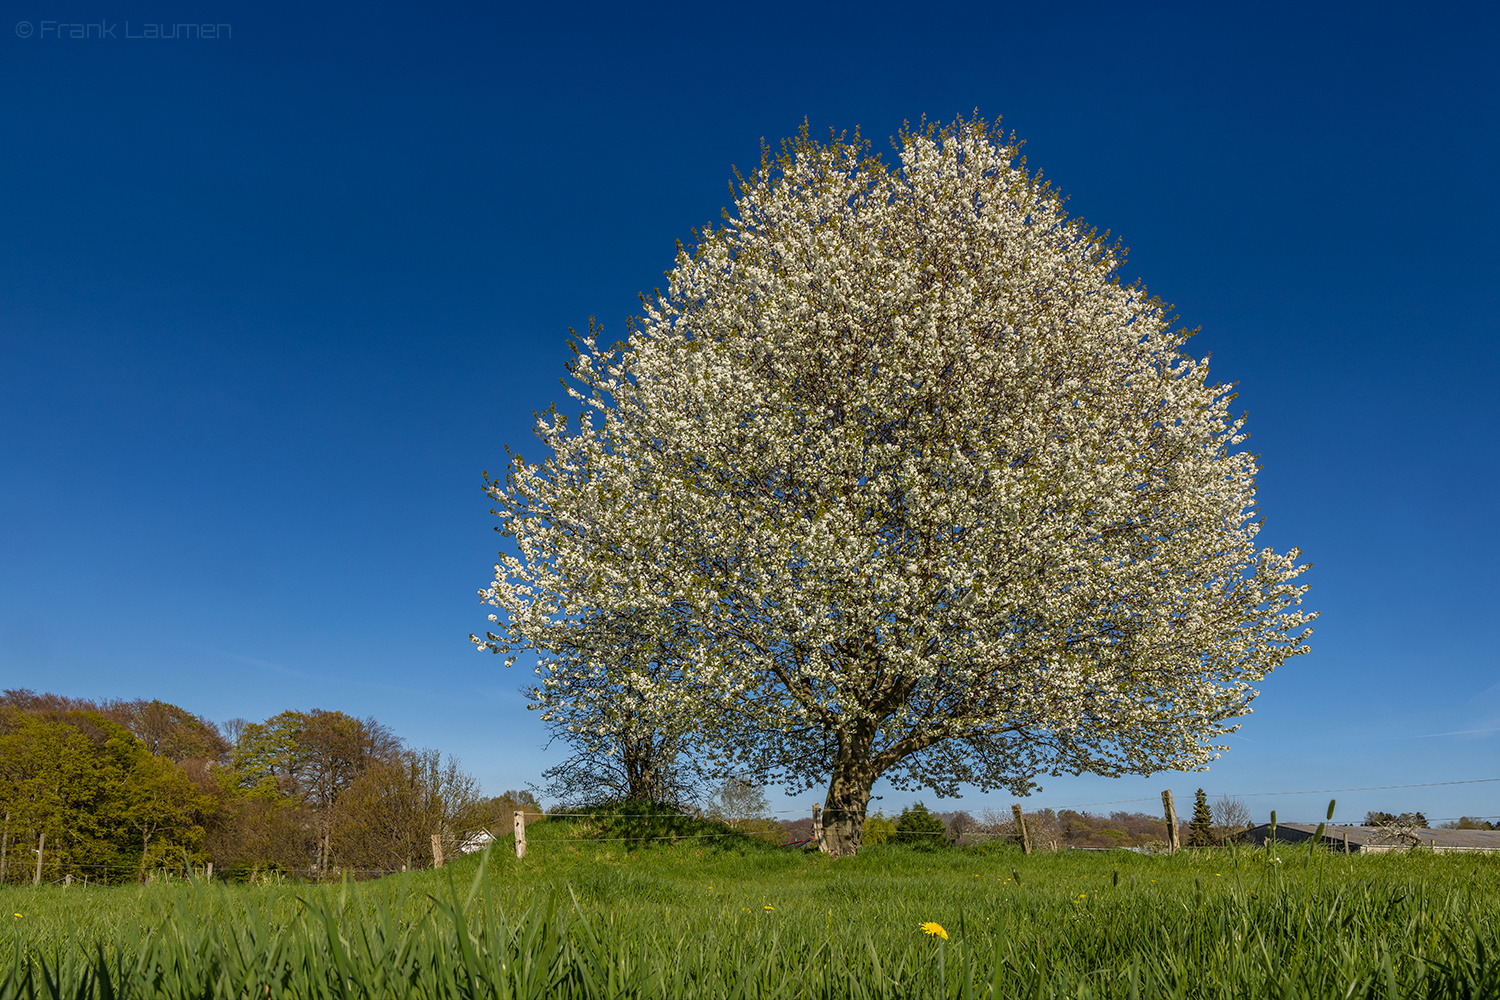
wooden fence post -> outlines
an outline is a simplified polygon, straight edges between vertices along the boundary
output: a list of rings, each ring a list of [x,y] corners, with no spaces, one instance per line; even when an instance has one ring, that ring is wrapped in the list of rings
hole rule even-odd
[[[39,833],[39,845],[37,851],[37,862],[33,885],[39,885],[41,880],[43,864],[43,857],[45,838],[45,832],[44,830]]]
[[[820,804],[815,803],[812,808],[813,832],[819,850],[824,853],[829,853],[825,838],[822,816],[822,808]]]
[[[433,833],[431,836],[431,848],[434,868],[441,868],[444,863],[444,859],[442,847],[442,842],[440,833]]]
[[[1029,855],[1031,852],[1031,847],[1022,809],[1021,804],[1013,804],[1013,814],[1023,849],[1023,853]]]
[[[1162,791],[1162,799],[1167,827],[1169,852],[1175,852],[1180,846],[1180,836],[1172,791],[1170,789]]]
[[[517,858],[524,858],[527,851],[525,831],[526,823],[524,811],[515,811],[514,816],[515,850]]]

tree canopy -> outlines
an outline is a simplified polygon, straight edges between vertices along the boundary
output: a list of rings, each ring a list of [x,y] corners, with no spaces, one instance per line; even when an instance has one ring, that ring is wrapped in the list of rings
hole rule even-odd
[[[538,706],[587,719],[599,691],[628,687],[645,717],[687,718],[732,772],[806,788],[827,782],[825,825],[833,854],[855,851],[874,780],[953,795],[965,783],[1026,794],[1042,773],[1124,774],[1204,767],[1269,670],[1307,647],[1298,552],[1257,548],[1256,465],[1227,387],[1214,384],[1160,301],[1119,279],[1120,249],[1064,212],[1057,193],[1026,170],[1015,142],[979,119],[901,131],[889,165],[858,136],[816,143],[804,132],[742,181],[722,226],[696,234],[623,342],[604,348],[595,326],[576,348],[568,392],[583,408],[576,423],[554,409],[538,418],[537,433],[548,454],[537,463],[513,453],[505,479],[487,482],[504,534],[513,539],[482,598],[498,607],[499,630],[473,639],[482,650],[539,653]],[[627,621],[642,645],[670,652],[647,671],[596,636],[599,621]],[[578,685],[581,673],[610,683]]]
[[[114,883],[213,862],[221,875],[252,878],[269,871],[304,877],[371,874],[429,864],[434,833],[450,853],[501,805],[508,825],[512,800],[539,811],[531,796],[482,801],[474,779],[436,751],[408,749],[384,724],[334,711],[286,711],[257,724],[237,719],[232,742],[214,724],[175,705],[153,700],[96,702],[16,689],[0,693],[0,883],[71,878]]]
[[[101,882],[115,880],[124,872],[142,872],[160,858],[201,860],[206,820],[214,805],[172,761],[156,756],[123,726],[91,711],[55,710],[44,716],[11,705],[0,706],[0,883],[32,878],[32,868],[50,881],[69,873]]]

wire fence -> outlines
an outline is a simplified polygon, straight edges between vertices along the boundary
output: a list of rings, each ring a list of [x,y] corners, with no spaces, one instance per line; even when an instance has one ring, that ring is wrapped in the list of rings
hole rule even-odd
[[[43,885],[114,886],[138,881],[143,871],[139,862],[77,862],[65,859],[43,860],[41,880],[35,877],[36,868],[34,860],[22,868],[13,867],[8,871],[6,881],[0,885],[19,886]],[[419,866],[375,868],[347,866],[331,866],[325,874],[312,869],[291,869],[280,867],[262,867],[255,877],[256,882],[339,880],[344,875],[378,877],[425,869]],[[240,868],[214,871],[213,865],[207,863],[164,865],[159,862],[147,865],[143,872],[147,882],[231,880],[246,881]],[[122,876],[115,880],[109,876]]]
[[[755,835],[756,831],[730,826],[714,831],[691,830],[683,824],[700,824],[716,818],[699,811],[648,812],[611,812],[562,809],[550,812],[524,811],[522,851],[525,827],[544,820],[562,819],[598,822],[597,836],[544,836],[534,844],[626,843],[633,844],[721,840]],[[34,860],[18,853],[9,860],[6,885],[114,885],[142,878],[141,862],[90,862],[44,857],[39,878]],[[425,864],[408,864],[401,867],[371,867],[331,865],[325,871],[270,865],[250,872],[256,882],[382,877],[427,868]],[[1348,792],[1397,790],[1500,783],[1500,776],[1442,781],[1295,790],[1212,793],[1214,799],[1335,795]],[[199,880],[212,877],[212,865],[156,860],[144,866],[146,880]],[[513,840],[514,834],[508,830],[499,835],[484,827],[447,838],[457,843],[452,855],[463,856]],[[1161,802],[1158,796],[1138,797],[1035,807],[1024,812],[1028,820],[1050,812],[1053,816],[1097,807]],[[1022,839],[1014,821],[991,821],[961,832],[965,842]],[[765,821],[777,816],[796,816],[814,821],[814,836],[797,837],[781,823],[785,836],[776,839],[784,846],[803,846],[818,839],[816,807],[768,810],[757,819]],[[1500,813],[1426,818],[1428,824],[1500,820]],[[901,838],[953,838],[950,830],[904,831]],[[243,864],[232,871],[220,870],[217,877],[244,880]]]
[[[1217,792],[1211,797],[1235,799],[1275,797],[1289,798],[1312,795],[1336,795],[1349,792],[1445,787],[1500,782],[1500,777],[1479,778],[1366,786],[1267,791]],[[953,830],[901,831],[901,839],[909,841],[926,837],[954,839],[971,844],[998,840],[1023,842],[1027,837],[1014,820],[999,821],[993,814],[999,810],[986,809],[990,821],[955,834]],[[1052,816],[1099,807],[1161,802],[1157,795],[1098,801],[1038,806],[1024,812],[1028,823],[1047,814]],[[643,835],[547,838],[544,843],[566,843],[639,841],[654,838],[648,833]],[[618,823],[636,820],[676,820],[684,817],[681,813],[608,814],[608,820]],[[603,820],[606,815],[596,812],[558,810],[547,813],[545,818]],[[1431,818],[1426,821],[1432,824],[1457,822],[1464,820],[1485,821],[1497,818],[1489,814]],[[807,809],[788,808],[764,811],[763,818],[792,815],[810,817]],[[817,838],[816,806],[813,811],[814,836],[793,840],[788,846],[802,845]],[[1175,841],[1165,815],[1160,818],[1166,841]],[[708,839],[717,835],[679,836],[675,839]],[[1189,825],[1179,816],[1176,823],[1180,829]],[[1052,838],[1053,847],[1058,846],[1056,838]]]
[[[1235,792],[1204,792],[1211,798],[1243,798],[1335,794],[1347,792],[1439,787],[1500,782],[1500,777],[1399,784],[1296,790]],[[1055,811],[1078,810],[1109,805],[1118,805],[1160,801],[1159,795],[1089,802],[1057,804],[1044,806]],[[765,810],[767,816],[791,815],[808,816],[808,809],[794,807],[777,810]],[[577,818],[590,817],[598,814],[586,812],[547,811],[545,817]],[[680,817],[681,813],[663,813],[659,814],[633,814],[639,818],[667,818]]]
[[[1419,788],[1500,782],[1500,777],[1372,786],[1360,786],[1290,791],[1222,792],[1204,792],[1211,798],[1244,798],[1278,796],[1286,797],[1317,794],[1337,794],[1345,792]],[[1083,809],[1097,806],[1159,801],[1159,797],[1146,796],[1134,798],[1085,803],[1048,806],[1056,811],[1067,809]]]

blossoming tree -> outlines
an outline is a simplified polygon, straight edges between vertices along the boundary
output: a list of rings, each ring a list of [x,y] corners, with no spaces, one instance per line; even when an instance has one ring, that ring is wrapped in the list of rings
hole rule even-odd
[[[1041,773],[1141,773],[1206,766],[1269,670],[1307,647],[1298,553],[1256,548],[1255,458],[1241,448],[1244,426],[1159,302],[1119,279],[1120,252],[1063,210],[1058,195],[1026,170],[1017,145],[982,119],[900,132],[891,165],[860,140],[795,138],[740,185],[722,226],[697,235],[623,342],[602,349],[592,325],[570,368],[582,417],[542,414],[536,431],[550,454],[536,464],[514,454],[506,477],[487,484],[514,550],[502,554],[486,598],[498,630],[473,639],[481,650],[540,653],[538,707],[582,727],[605,709],[599,677],[630,693],[637,717],[688,718],[739,774],[802,788],[826,784],[825,834],[834,855],[854,852],[874,781],[954,795],[962,783],[1026,794]],[[670,669],[641,670],[588,636],[598,618],[634,621],[644,645],[671,650]]]
[[[680,806],[697,797],[706,783],[704,740],[699,734],[700,720],[661,701],[659,692],[679,680],[677,643],[670,634],[651,635],[653,623],[636,614],[596,610],[573,621],[566,642],[556,635],[544,682],[529,689],[533,707],[544,708],[543,717],[552,740],[562,740],[571,748],[568,758],[544,771],[542,792],[571,806],[615,798]]]

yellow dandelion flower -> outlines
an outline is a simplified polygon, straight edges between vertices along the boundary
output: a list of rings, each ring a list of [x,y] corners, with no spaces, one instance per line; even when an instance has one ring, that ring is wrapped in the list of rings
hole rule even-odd
[[[774,911],[774,907],[768,904],[763,906],[764,911]]]
[[[14,917],[19,919],[23,917],[23,914],[19,913],[14,913]]]
[[[921,924],[920,929],[928,935],[939,937],[944,940],[948,940],[949,936],[945,929],[938,923],[929,921]]]

